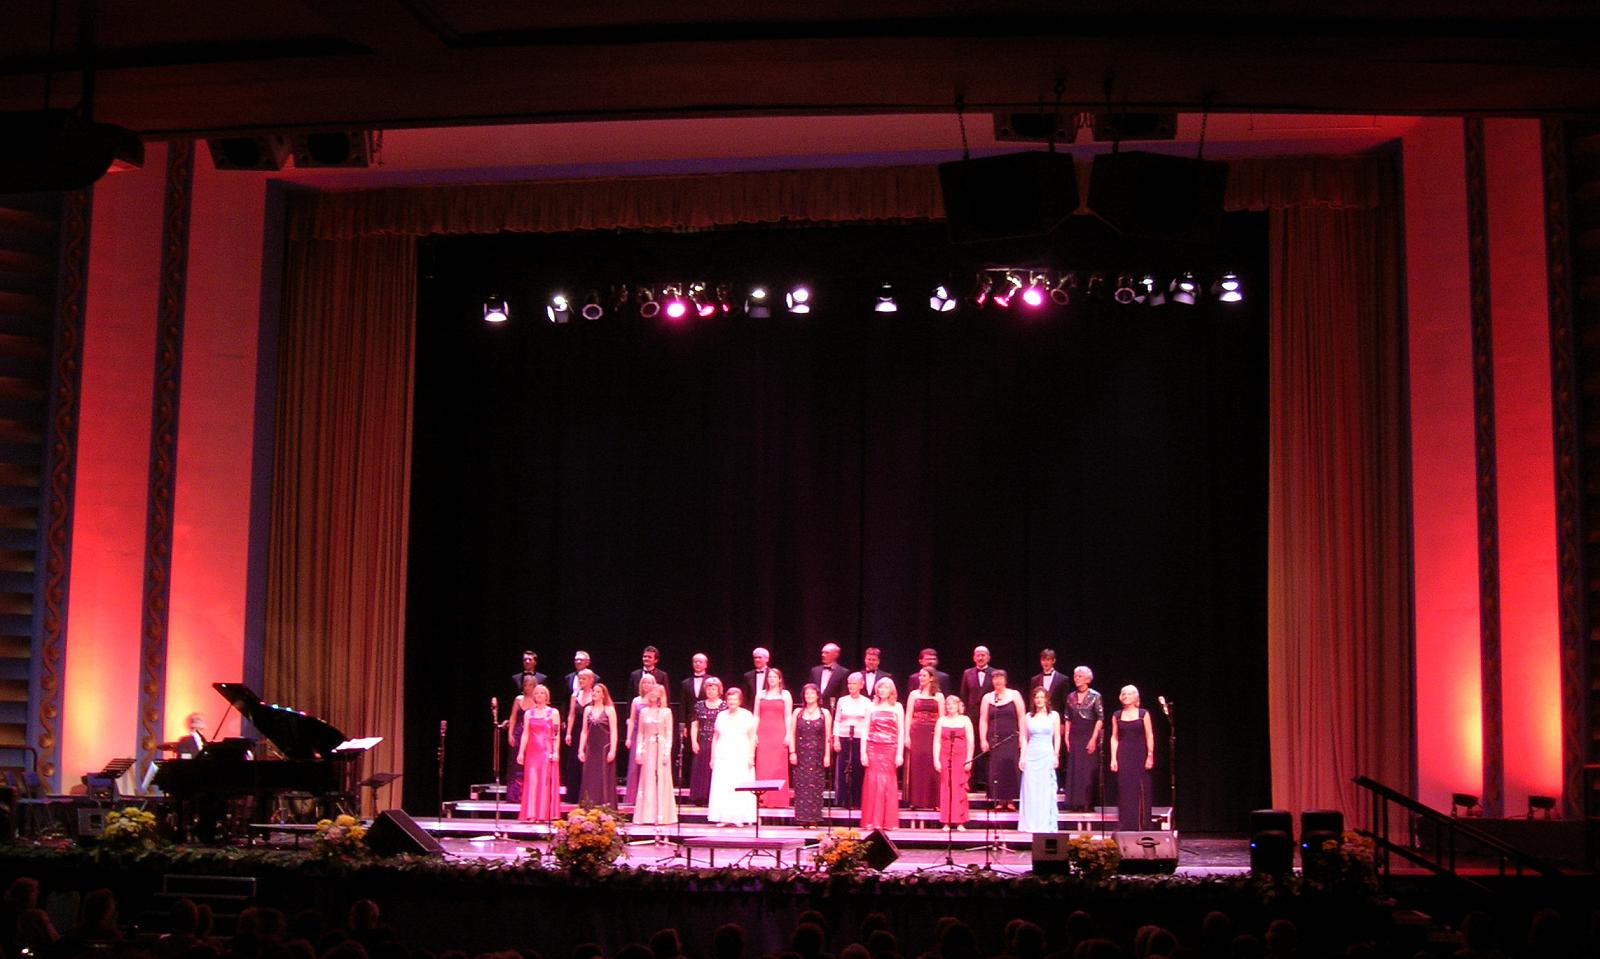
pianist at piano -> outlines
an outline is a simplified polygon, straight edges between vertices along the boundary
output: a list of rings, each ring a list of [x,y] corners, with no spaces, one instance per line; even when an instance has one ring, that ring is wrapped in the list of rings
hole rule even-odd
[[[362,758],[378,739],[353,740],[321,719],[296,709],[263,702],[253,691],[238,683],[215,683],[214,687],[281,759],[255,758],[267,754],[255,740],[240,738],[203,740],[204,718],[198,712],[189,716],[190,734],[162,746],[177,756],[161,761],[151,781],[171,798],[185,831],[204,840],[219,838],[243,823],[269,821],[279,811],[280,799],[291,796],[307,800],[320,816],[359,811],[359,788]]]

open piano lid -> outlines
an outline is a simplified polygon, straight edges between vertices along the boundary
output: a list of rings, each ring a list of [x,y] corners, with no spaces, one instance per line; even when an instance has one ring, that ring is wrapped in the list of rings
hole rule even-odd
[[[245,718],[288,759],[331,759],[335,748],[346,741],[346,736],[331,724],[299,710],[264,702],[244,684],[219,682],[212,685]]]

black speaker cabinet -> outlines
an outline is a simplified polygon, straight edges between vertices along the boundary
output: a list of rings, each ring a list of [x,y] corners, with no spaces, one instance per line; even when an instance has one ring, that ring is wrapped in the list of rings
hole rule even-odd
[[[406,812],[399,810],[388,810],[380,813],[367,832],[366,841],[369,848],[379,856],[389,856],[403,853],[422,854],[440,854],[443,850],[439,842],[424,830]]]
[[[900,857],[900,853],[896,845],[888,835],[880,829],[876,829],[864,839],[867,847],[866,862],[871,868],[881,871],[886,868]]]
[[[1295,846],[1289,833],[1280,829],[1265,829],[1253,832],[1250,838],[1250,861],[1252,873],[1280,876],[1292,874]]]
[[[1014,265],[1023,266],[1028,254],[1039,255],[1051,234],[1064,224],[1079,206],[1078,182],[1072,157],[1068,154],[1031,151],[942,163],[939,172],[950,242],[967,255],[984,259],[989,252],[1000,253]]]
[[[1127,874],[1172,873],[1176,871],[1178,860],[1177,832],[1171,831],[1125,831],[1113,834],[1122,857],[1117,872]]]
[[[1070,871],[1070,847],[1071,833],[1033,833],[1031,849],[1032,871],[1039,875],[1054,875],[1065,874]]]
[[[1097,155],[1093,161],[1087,205],[1092,213],[1125,236],[1157,240],[1201,243],[1214,238],[1222,210],[1228,175],[1227,163],[1136,151]]]

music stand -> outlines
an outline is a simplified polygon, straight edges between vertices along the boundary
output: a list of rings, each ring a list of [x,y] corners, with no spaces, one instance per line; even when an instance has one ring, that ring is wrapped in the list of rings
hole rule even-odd
[[[755,838],[760,839],[761,803],[761,797],[768,792],[784,788],[788,785],[787,780],[781,779],[769,779],[767,780],[755,780],[735,787],[735,792],[750,792],[755,794],[756,806],[755,829]]]
[[[382,773],[376,773],[356,784],[359,787],[370,788],[374,811],[377,807],[376,793],[378,789],[391,784],[403,776],[399,773],[386,772]]]

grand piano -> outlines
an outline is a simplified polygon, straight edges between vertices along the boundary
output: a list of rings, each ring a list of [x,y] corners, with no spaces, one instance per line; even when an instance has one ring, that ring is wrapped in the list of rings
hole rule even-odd
[[[338,749],[348,738],[331,724],[302,711],[266,702],[241,683],[216,683],[212,686],[284,757],[280,759],[250,758],[254,742],[237,739],[213,740],[195,758],[162,760],[153,780],[178,806],[178,819],[202,840],[213,840],[249,822],[270,820],[279,795],[292,792],[315,797],[324,816],[341,808],[354,810],[363,749]]]

